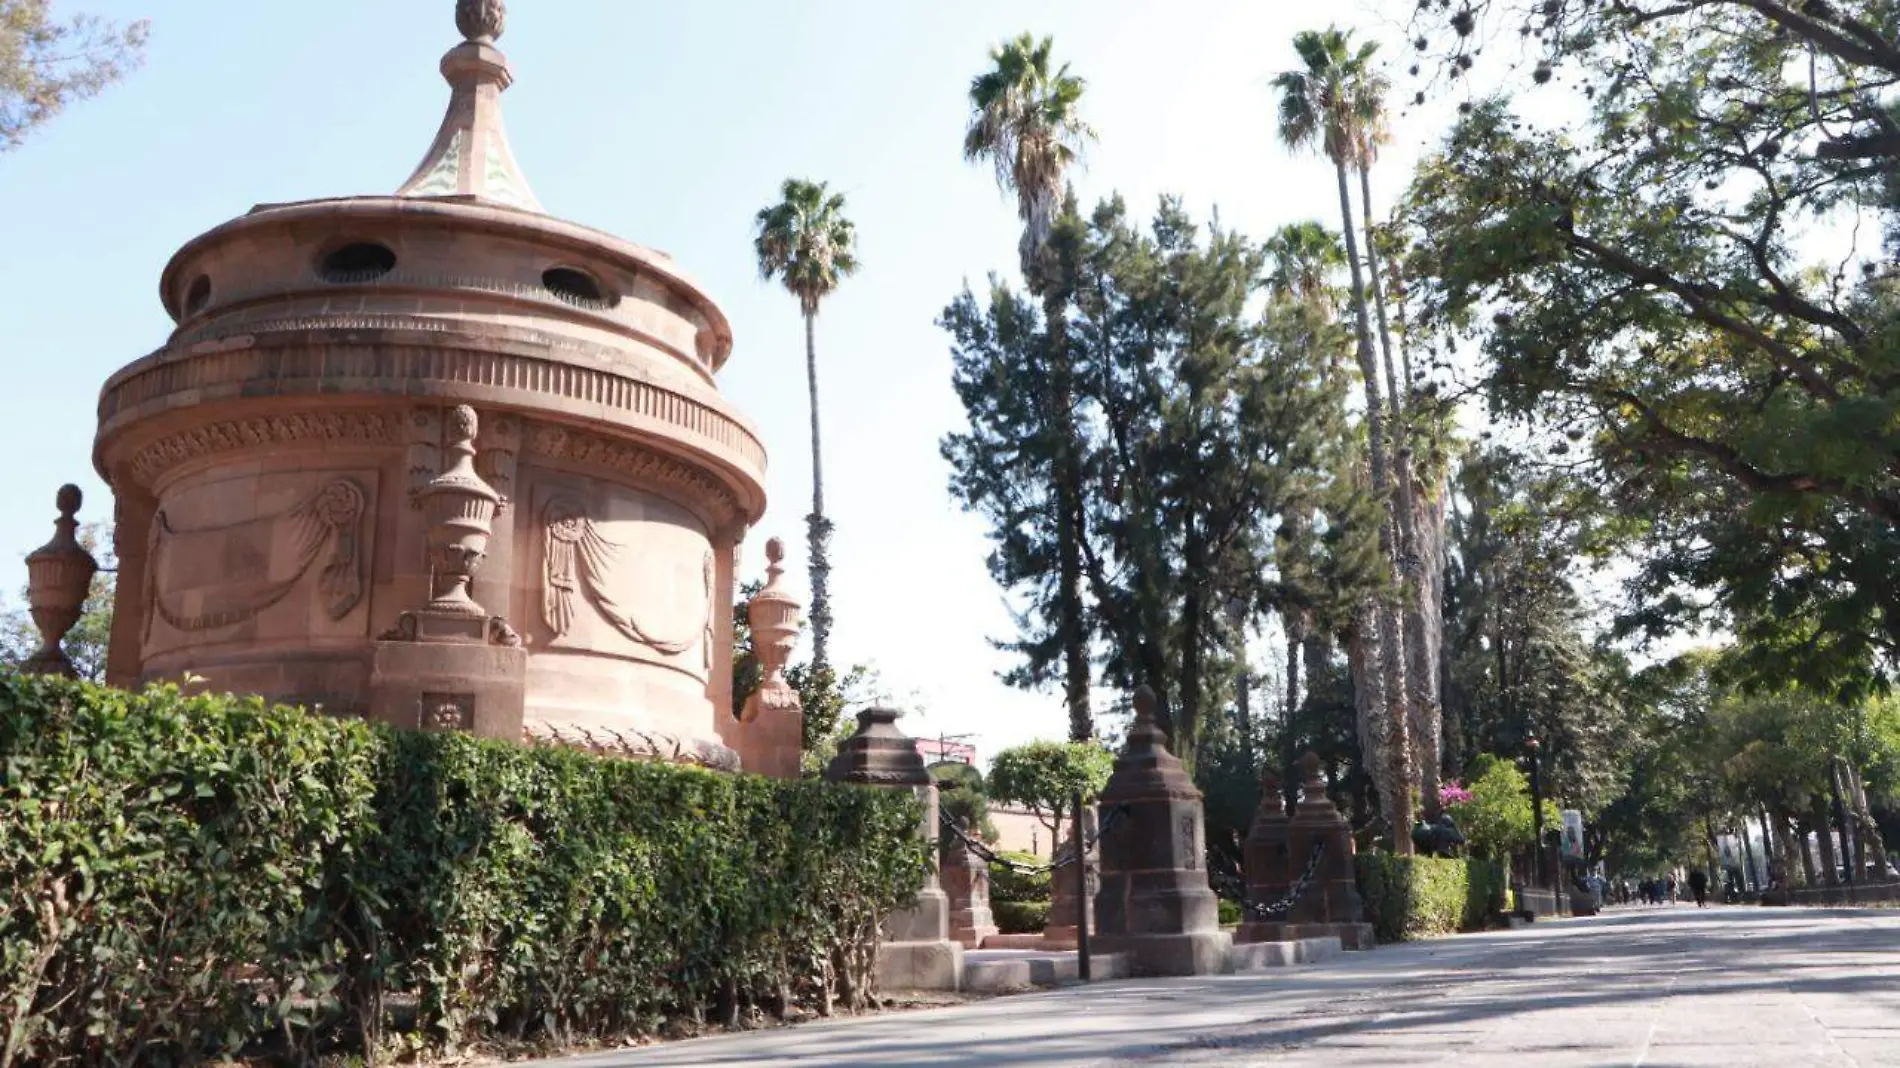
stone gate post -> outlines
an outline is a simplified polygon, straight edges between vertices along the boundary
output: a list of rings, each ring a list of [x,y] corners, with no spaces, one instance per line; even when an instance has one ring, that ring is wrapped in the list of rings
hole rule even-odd
[[[1205,870],[1203,799],[1180,762],[1165,747],[1165,735],[1154,723],[1156,696],[1144,685],[1135,694],[1136,719],[1100,800],[1100,887],[1095,900],[1099,953],[1126,953],[1134,974],[1161,975],[1206,974],[1227,970],[1231,939],[1219,928],[1217,903]]]
[[[915,905],[886,919],[885,940],[879,947],[878,983],[886,989],[960,989],[964,947],[949,938],[949,902],[933,869],[928,876]],[[857,729],[842,745],[825,773],[827,781],[914,791],[924,808],[920,832],[931,845],[930,855],[935,858],[939,816],[936,787],[913,740],[894,726],[899,713],[889,708],[870,708],[859,712]]]

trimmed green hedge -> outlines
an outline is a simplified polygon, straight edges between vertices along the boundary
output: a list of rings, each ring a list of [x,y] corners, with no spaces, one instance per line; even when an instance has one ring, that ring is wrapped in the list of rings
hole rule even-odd
[[[736,776],[480,740],[462,734],[401,732],[227,697],[188,697],[161,687],[139,694],[0,671],[0,1068],[29,1063],[179,1063],[238,1053],[296,1058],[339,1048],[383,1055],[402,1042],[450,1048],[488,1037],[571,1040],[649,1033],[670,1019],[732,1018],[748,1004],[777,1011],[868,997],[879,926],[887,912],[913,900],[929,864],[908,793]]]
[[[990,893],[992,904],[999,902],[1049,902],[1052,898],[1053,874],[1048,869],[1026,873],[998,864],[991,864],[990,869]],[[998,851],[997,855],[1012,862],[1032,868],[1038,868],[1048,863],[1047,859],[1023,851]]]
[[[1355,857],[1357,885],[1378,941],[1391,942],[1442,935],[1486,927],[1502,910],[1505,882],[1503,869],[1496,862],[1480,859],[1448,859],[1363,852]]]
[[[991,903],[992,912],[1000,933],[1007,934],[1031,934],[1043,932],[1047,925],[1052,904],[1047,901],[1035,902],[1004,901]]]

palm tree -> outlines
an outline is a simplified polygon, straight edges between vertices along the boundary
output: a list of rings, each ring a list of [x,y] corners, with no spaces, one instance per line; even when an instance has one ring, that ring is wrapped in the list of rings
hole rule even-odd
[[[1264,246],[1268,264],[1266,281],[1271,295],[1302,301],[1313,301],[1330,311],[1335,301],[1336,288],[1333,280],[1338,270],[1345,265],[1345,255],[1337,235],[1329,231],[1318,221],[1309,220],[1283,226],[1267,239]]]
[[[829,193],[827,184],[789,177],[782,185],[780,201],[757,212],[755,246],[762,280],[778,280],[797,298],[804,321],[810,409],[813,490],[811,515],[807,516],[814,674],[829,672],[828,643],[832,619],[829,597],[828,541],[833,528],[824,510],[819,393],[814,324],[823,300],[835,291],[843,278],[857,271],[854,224],[844,215],[844,194]]]
[[[1050,358],[1045,407],[1053,441],[1058,563],[1058,622],[1065,665],[1065,693],[1072,739],[1085,740],[1094,734],[1089,704],[1090,669],[1081,591],[1082,500],[1073,413],[1073,391],[1065,332],[1067,292],[1049,242],[1066,191],[1066,175],[1093,134],[1078,112],[1086,81],[1052,62],[1053,41],[1025,33],[990,50],[991,67],[972,79],[969,91],[971,114],[964,142],[964,157],[971,162],[991,162],[1000,188],[1015,195],[1024,230],[1018,247],[1026,284],[1043,299]]]
[[[1435,803],[1440,777],[1440,748],[1442,741],[1442,704],[1437,689],[1443,620],[1436,594],[1441,584],[1432,562],[1442,560],[1445,514],[1442,484],[1428,476],[1422,488],[1412,446],[1415,434],[1428,429],[1418,420],[1407,421],[1411,377],[1409,356],[1405,358],[1403,379],[1395,365],[1377,238],[1373,227],[1370,169],[1390,137],[1387,110],[1390,81],[1368,63],[1362,66],[1352,94],[1358,144],[1356,155],[1366,246],[1366,260],[1391,411],[1400,539],[1400,571],[1408,591],[1406,614],[1407,695],[1414,752],[1417,756],[1421,796],[1429,808]],[[1376,46],[1368,45],[1360,53],[1369,59]]]
[[[1364,278],[1359,257],[1348,171],[1358,163],[1366,135],[1363,85],[1377,46],[1369,43],[1355,48],[1351,34],[1332,27],[1324,31],[1302,31],[1292,41],[1304,69],[1281,73],[1272,82],[1279,92],[1278,133],[1285,146],[1295,150],[1318,150],[1334,164],[1350,279],[1358,361],[1364,384],[1370,472],[1374,491],[1387,513],[1380,532],[1381,549],[1393,574],[1397,576],[1399,517],[1393,491],[1379,366],[1373,349]],[[1363,635],[1360,641],[1368,656],[1377,654],[1384,678],[1386,721],[1382,726],[1389,737],[1381,793],[1392,827],[1392,843],[1399,852],[1410,853],[1412,759],[1406,710],[1405,651],[1402,617],[1396,605],[1388,604],[1377,614],[1377,635]]]

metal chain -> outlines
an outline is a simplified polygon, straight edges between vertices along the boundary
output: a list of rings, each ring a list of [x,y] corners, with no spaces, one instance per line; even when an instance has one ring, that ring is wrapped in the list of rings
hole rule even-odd
[[[1321,838],[1315,842],[1304,870],[1285,896],[1277,901],[1269,903],[1256,903],[1245,900],[1244,883],[1234,876],[1223,874],[1217,877],[1225,885],[1231,887],[1238,883],[1242,889],[1239,894],[1241,907],[1256,917],[1269,918],[1285,915],[1303,895],[1315,879],[1325,847],[1325,839]]]
[[[940,824],[974,854],[987,863],[999,866],[1018,873],[1030,875],[1046,873],[1073,863],[1097,846],[1103,837],[1122,822],[1130,812],[1125,804],[1109,811],[1092,837],[1085,836],[1085,847],[1079,851],[1071,846],[1064,855],[1049,864],[1029,865],[1013,861],[1001,856],[977,840],[970,838],[949,814],[940,810]]]

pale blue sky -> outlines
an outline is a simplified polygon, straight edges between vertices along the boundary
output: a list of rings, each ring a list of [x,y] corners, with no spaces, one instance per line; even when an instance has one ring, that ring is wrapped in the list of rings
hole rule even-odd
[[[1003,687],[988,639],[1010,635],[1010,618],[984,567],[984,529],[950,500],[937,441],[962,421],[936,316],[966,281],[1014,271],[1017,220],[987,171],[961,162],[967,84],[994,42],[1023,30],[1055,34],[1059,55],[1090,80],[1084,111],[1101,136],[1075,181],[1086,204],[1116,189],[1144,212],[1166,191],[1254,236],[1303,217],[1337,221],[1331,167],[1286,155],[1273,141],[1270,75],[1293,64],[1291,34],[1335,21],[1377,34],[1401,66],[1411,53],[1393,22],[1410,13],[1412,0],[1080,0],[677,2],[634,0],[516,0],[502,44],[517,74],[504,103],[515,155],[547,211],[671,253],[727,310],[737,341],[720,386],[760,427],[771,454],[768,516],[748,542],[748,572],[762,571],[765,536],[785,536],[802,586],[802,528],[810,490],[801,332],[793,299],[756,279],[749,222],[788,174],[829,181],[846,194],[861,236],[863,270],[826,304],[819,326],[828,498],[835,520],[836,659],[875,662],[894,696],[923,710],[905,723],[916,734],[977,732],[983,751],[1065,730],[1059,698]],[[109,518],[111,504],[89,461],[98,386],[111,371],[162,344],[170,328],[155,291],[165,259],[188,238],[261,202],[394,191],[429,144],[447,96],[435,64],[456,38],[450,0],[331,0],[321,4],[219,0],[61,0],[55,8],[154,20],[149,60],[126,84],[72,110],[0,162],[0,333],[7,384],[0,396],[0,590],[19,588],[22,556],[50,534],[55,487],[72,479],[88,491],[84,519]],[[1423,139],[1443,129],[1442,108],[1425,118],[1400,118],[1381,184],[1396,194]],[[1398,98],[1411,97],[1410,78],[1397,69]]]

